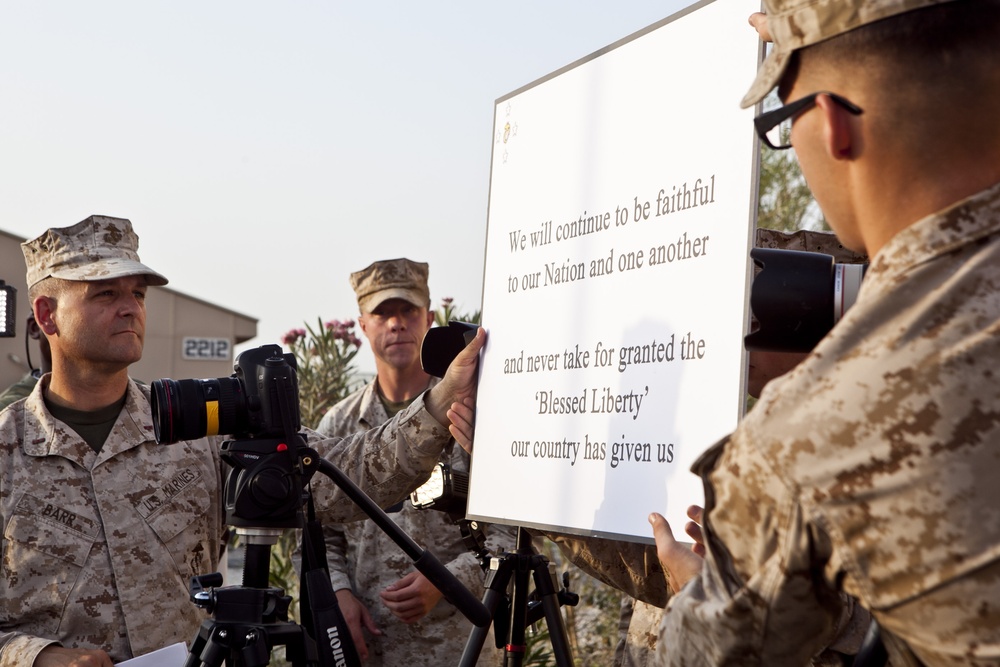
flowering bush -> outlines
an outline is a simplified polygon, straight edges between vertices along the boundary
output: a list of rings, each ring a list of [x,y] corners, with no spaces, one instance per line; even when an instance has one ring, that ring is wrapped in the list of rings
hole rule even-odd
[[[305,322],[305,328],[292,329],[285,334],[281,342],[287,346],[296,359],[302,425],[315,428],[327,410],[346,396],[352,391],[355,370],[351,363],[361,346],[361,342],[354,332],[355,322],[351,320],[344,321],[332,320],[324,323],[318,317],[316,329]]]

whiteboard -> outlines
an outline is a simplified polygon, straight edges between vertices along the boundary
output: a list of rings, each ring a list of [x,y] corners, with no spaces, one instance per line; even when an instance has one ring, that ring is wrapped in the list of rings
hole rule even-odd
[[[761,46],[746,17],[759,8],[759,0],[719,0],[701,3],[503,97],[495,105],[482,312],[489,339],[481,363],[468,515],[480,520],[651,542],[648,512],[662,511],[678,533],[688,504],[702,504],[702,487],[689,467],[704,450],[735,427],[745,398],[743,335],[746,329],[749,253],[756,200],[756,149],[751,110],[741,110],[738,103],[755,76]]]

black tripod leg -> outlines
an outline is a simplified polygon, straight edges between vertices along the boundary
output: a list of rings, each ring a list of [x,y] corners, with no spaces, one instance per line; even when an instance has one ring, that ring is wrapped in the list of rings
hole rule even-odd
[[[496,558],[492,558],[485,582],[486,588],[482,601],[489,613],[491,619],[496,619],[498,611],[506,614],[506,590],[510,579],[511,569],[508,561]],[[480,656],[489,632],[490,624],[484,626],[474,626],[464,648],[459,667],[474,667]],[[494,621],[493,625],[495,633],[499,634],[501,630]]]
[[[193,643],[184,667],[220,667],[228,656],[230,651],[229,640],[225,630],[218,628],[212,622],[206,622],[202,627],[197,638]]]
[[[263,667],[269,663],[270,653],[264,634],[259,631],[250,631],[244,638],[244,644],[240,652],[240,656],[243,664],[247,667]]]
[[[573,661],[559,604],[554,567],[542,558],[537,558],[533,569],[534,575],[535,587],[540,596],[555,660],[557,665],[561,667],[572,667]]]
[[[504,667],[520,667],[523,663],[526,651],[526,621],[529,596],[528,586],[531,573],[529,565],[525,557],[530,555],[530,541],[526,542],[527,547],[521,547],[521,533],[524,529],[519,529],[517,558],[515,558],[517,566],[513,574],[514,584],[510,607],[510,623],[505,651]]]

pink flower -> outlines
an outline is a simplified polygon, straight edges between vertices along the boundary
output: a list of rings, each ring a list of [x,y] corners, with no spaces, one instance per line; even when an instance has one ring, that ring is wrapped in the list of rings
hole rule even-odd
[[[453,298],[451,297],[443,297],[442,299],[442,303],[445,307],[450,306],[453,302]]]
[[[292,345],[297,342],[300,338],[304,338],[306,332],[302,329],[291,329],[282,337],[281,342],[286,345]]]

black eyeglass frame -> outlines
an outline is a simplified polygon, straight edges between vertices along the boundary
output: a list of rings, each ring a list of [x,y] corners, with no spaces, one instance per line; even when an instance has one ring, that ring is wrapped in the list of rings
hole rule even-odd
[[[759,137],[770,148],[776,150],[784,150],[791,148],[791,144],[775,146],[768,138],[766,134],[776,126],[788,119],[798,115],[813,107],[819,95],[827,95],[835,102],[854,115],[861,115],[863,110],[848,100],[836,94],[826,91],[819,91],[767,112],[762,113],[754,118],[754,124]]]

